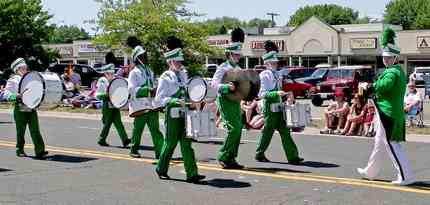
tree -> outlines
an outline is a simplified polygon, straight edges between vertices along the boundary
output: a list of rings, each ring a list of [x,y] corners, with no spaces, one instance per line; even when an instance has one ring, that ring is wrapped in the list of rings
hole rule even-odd
[[[167,68],[165,61],[162,56],[166,50],[165,43],[168,37],[174,35],[183,40],[185,46],[184,50],[186,62],[190,70],[194,70],[202,67],[205,55],[215,55],[218,51],[215,47],[210,47],[207,42],[208,32],[200,26],[191,22],[190,18],[197,15],[186,10],[185,7],[186,0],[150,0],[132,1],[128,4],[121,0],[98,0],[102,5],[100,12],[98,24],[103,33],[95,39],[96,43],[100,43],[105,45],[112,49],[125,49],[124,43],[129,35],[136,35],[143,43],[146,48],[149,52],[149,63],[154,72],[159,74]]]
[[[402,25],[404,29],[408,30],[415,29],[430,29],[430,0],[391,0],[386,6],[386,10],[385,14],[384,19],[386,23],[398,25]]]
[[[350,8],[344,7],[338,5],[332,4],[324,4],[322,5],[306,6],[301,8],[294,13],[290,18],[288,25],[291,26],[299,26],[311,17],[316,16],[320,18],[326,22],[331,25],[352,24],[357,21],[359,17],[359,13]]]
[[[76,26],[71,26],[63,25],[58,27],[57,25],[53,25],[54,29],[52,36],[50,38],[49,43],[71,43],[76,40],[89,40],[90,38],[89,34],[83,29]]]
[[[42,47],[42,43],[47,41],[52,32],[52,27],[48,26],[47,22],[51,17],[48,13],[42,10],[41,0],[0,0],[0,70],[11,66],[10,65],[17,57],[24,57],[27,59],[33,59],[37,62],[42,62],[44,65],[37,67],[30,67],[31,69],[40,70],[47,67],[47,65],[52,61],[51,57],[55,57],[55,54],[48,50]]]
[[[270,27],[271,23],[271,20],[267,20],[263,19],[255,18],[249,21],[242,21],[236,18],[223,16],[225,17],[221,17],[213,19],[209,19],[205,21],[197,23],[198,25],[203,27],[204,28],[208,31],[209,35],[214,35],[227,34],[227,31],[233,29],[237,27],[254,27],[265,28]]]

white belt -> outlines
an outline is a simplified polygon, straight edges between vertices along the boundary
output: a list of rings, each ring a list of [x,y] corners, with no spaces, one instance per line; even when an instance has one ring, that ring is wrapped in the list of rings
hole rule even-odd
[[[274,103],[270,105],[270,108],[271,112],[277,113],[279,112],[283,112],[284,110],[284,104],[282,103]]]
[[[170,108],[170,109],[169,113],[171,118],[177,119],[178,118],[184,118],[185,116],[185,109],[181,107],[173,107],[175,108]]]

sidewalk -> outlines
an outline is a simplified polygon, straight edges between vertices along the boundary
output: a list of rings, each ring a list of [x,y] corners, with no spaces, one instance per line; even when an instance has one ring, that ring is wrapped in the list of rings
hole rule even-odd
[[[69,119],[76,119],[97,120],[101,120],[103,114],[99,113],[94,114],[78,113],[57,112],[53,111],[38,111],[38,115],[42,117],[51,117]],[[319,133],[319,129],[311,127],[307,127],[303,132],[297,133],[293,133],[294,135],[298,135],[325,136],[329,136],[343,138],[349,138],[366,139],[371,140],[374,138],[369,138],[354,136],[329,135],[323,135]],[[423,135],[407,134],[407,141],[412,142],[419,142],[430,143],[430,135]],[[123,116],[122,121],[128,123],[132,123],[134,119],[127,116]],[[12,110],[4,109],[0,109],[0,114],[12,114]],[[254,133],[258,133],[262,131],[258,130],[250,130],[247,132]],[[162,124],[165,122],[159,122]]]

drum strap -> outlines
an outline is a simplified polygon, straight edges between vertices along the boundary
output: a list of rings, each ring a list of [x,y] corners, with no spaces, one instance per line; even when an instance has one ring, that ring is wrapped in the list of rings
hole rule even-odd
[[[149,68],[145,65],[139,65],[139,69],[141,70],[143,78],[147,80],[146,81],[144,84],[147,85],[147,86],[152,88],[154,84],[151,73],[149,70]]]
[[[278,72],[271,70],[272,74],[274,77],[275,82],[275,86],[276,90],[280,90],[280,77],[278,73]]]

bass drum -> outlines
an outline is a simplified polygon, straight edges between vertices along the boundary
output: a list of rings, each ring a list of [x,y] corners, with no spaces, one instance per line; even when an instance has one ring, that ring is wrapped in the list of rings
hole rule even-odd
[[[42,102],[42,105],[55,105],[60,103],[63,95],[63,85],[61,80],[58,74],[51,72],[45,72],[41,73],[42,78],[43,77],[45,85],[45,94],[44,98]]]
[[[35,109],[39,107],[44,99],[45,95],[45,86],[46,88],[45,82],[41,74],[37,73],[39,72],[32,71],[25,74],[22,78],[19,84],[18,92],[21,96],[22,103],[28,108],[31,109]]]
[[[119,109],[127,105],[129,97],[128,82],[126,79],[122,78],[114,78],[109,85],[107,89],[107,92],[109,96],[109,99],[113,107]]]
[[[56,73],[48,72],[41,73],[33,71],[25,74],[20,81],[19,86],[18,92],[22,97],[22,102],[27,108],[31,109],[35,109],[42,105],[51,105],[58,104],[61,100],[63,93],[63,88],[62,83],[60,77]]]

